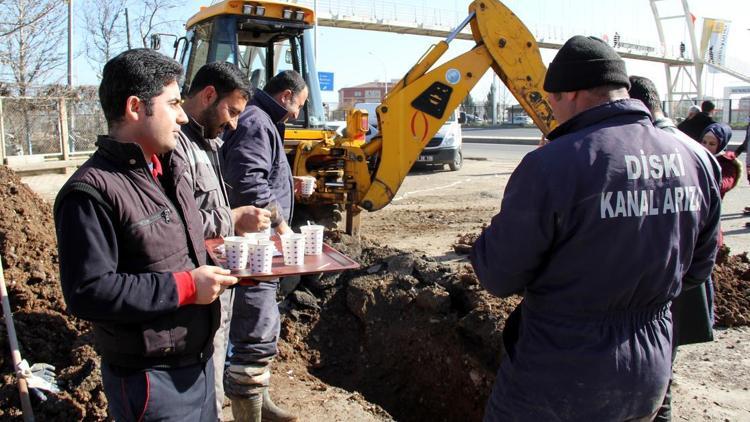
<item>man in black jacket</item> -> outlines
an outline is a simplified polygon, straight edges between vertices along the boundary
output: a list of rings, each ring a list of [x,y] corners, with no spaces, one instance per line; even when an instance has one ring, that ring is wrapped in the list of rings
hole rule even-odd
[[[695,140],[700,142],[702,133],[706,127],[715,122],[715,121],[712,117],[715,111],[715,106],[713,102],[706,100],[701,105],[701,112],[692,117],[687,119],[679,124],[677,128]]]
[[[110,133],[97,139],[98,150],[64,185],[57,197],[55,211],[62,289],[69,311],[75,316],[93,322],[97,349],[102,356],[102,378],[111,414],[117,421],[150,420],[216,421],[213,368],[211,363],[213,335],[218,325],[219,305],[216,299],[226,287],[237,282],[227,270],[205,265],[206,254],[200,216],[191,190],[184,175],[187,164],[169,152],[175,147],[181,124],[186,122],[177,83],[182,71],[180,64],[152,50],[136,49],[120,54],[105,65],[99,95]]]

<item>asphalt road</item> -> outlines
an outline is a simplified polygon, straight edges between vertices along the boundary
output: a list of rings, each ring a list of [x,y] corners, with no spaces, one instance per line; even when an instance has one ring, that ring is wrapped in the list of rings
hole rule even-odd
[[[745,223],[750,221],[750,217],[743,215],[743,208],[750,205],[750,187],[747,178],[743,176],[736,187],[727,193],[722,203],[722,227],[725,243],[731,248],[733,253],[750,252],[750,228],[745,227]],[[472,143],[463,143],[464,157],[468,160],[485,160],[498,163],[508,167],[509,172],[519,163],[525,154],[535,149],[537,146],[525,145]],[[739,157],[741,162],[745,163],[745,153]]]
[[[489,141],[501,142],[505,140],[512,143],[515,139],[527,142],[536,143],[541,137],[541,131],[535,127],[525,128],[516,127],[512,128],[468,128],[464,127],[462,130],[463,137],[469,142],[473,140],[481,142],[483,138]],[[745,135],[745,130],[734,130],[733,135],[730,141],[730,149],[734,149],[743,142]]]
[[[510,160],[518,162],[522,159],[525,154],[535,149],[536,146],[528,145],[506,144],[471,143],[465,143],[463,146],[463,154],[466,159],[478,159],[499,160],[506,161]]]

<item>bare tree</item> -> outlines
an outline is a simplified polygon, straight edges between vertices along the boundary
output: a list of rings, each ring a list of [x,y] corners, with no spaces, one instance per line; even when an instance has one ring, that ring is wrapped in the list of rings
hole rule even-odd
[[[140,37],[143,47],[149,47],[149,37],[153,34],[161,32],[172,33],[176,34],[183,22],[173,19],[169,19],[170,11],[184,4],[179,0],[141,0],[136,10],[135,21],[138,27]]]
[[[117,54],[126,49],[125,36],[125,21],[124,12],[127,4],[121,0],[90,0],[84,10],[84,28],[86,41],[85,54],[89,63],[96,72],[100,78],[104,64]]]
[[[0,38],[0,65],[10,72],[18,87],[19,95],[27,96],[29,85],[44,83],[65,61],[66,57],[62,46],[66,29],[65,20],[66,7],[63,2],[52,0],[3,0],[0,4],[0,19],[4,22],[16,22],[16,28],[10,34]]]
[[[16,32],[23,27],[34,24],[46,16],[52,9],[58,5],[52,2],[46,2],[44,6],[38,10],[36,14],[26,16],[24,20],[15,20],[16,14],[10,11],[10,5],[4,0],[0,0],[0,38],[3,38]]]

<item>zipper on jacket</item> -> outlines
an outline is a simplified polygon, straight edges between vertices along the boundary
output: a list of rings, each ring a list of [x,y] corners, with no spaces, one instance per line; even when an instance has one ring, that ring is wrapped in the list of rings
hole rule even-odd
[[[171,209],[166,208],[162,211],[161,215],[164,220],[166,223],[170,223],[171,221],[170,214],[171,216]]]
[[[130,230],[141,227],[147,226],[155,222],[160,219],[164,219],[168,224],[170,221],[169,214],[170,216],[171,212],[168,208],[164,208],[158,212],[144,219],[138,221],[128,226],[128,230]]]

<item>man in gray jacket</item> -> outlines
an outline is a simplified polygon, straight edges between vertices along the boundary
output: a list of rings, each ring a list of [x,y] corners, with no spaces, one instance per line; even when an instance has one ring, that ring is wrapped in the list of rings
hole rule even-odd
[[[238,117],[249,99],[249,87],[239,68],[233,64],[224,62],[213,62],[205,65],[198,70],[188,91],[183,107],[189,121],[182,125],[175,153],[180,155],[188,165],[186,174],[188,184],[192,187],[203,225],[204,238],[224,237],[242,233],[264,230],[270,225],[269,211],[252,206],[230,207],[219,164],[218,151],[222,143],[218,135],[226,128],[235,128]],[[223,377],[228,337],[229,322],[232,314],[233,290],[226,290],[221,296],[221,322],[214,339],[214,358],[217,410],[219,419],[224,400]]]

